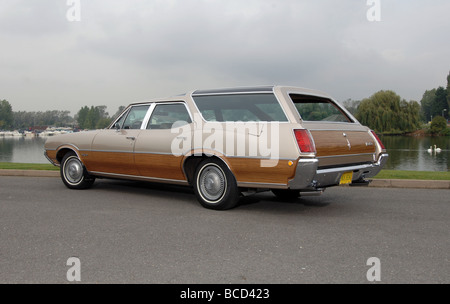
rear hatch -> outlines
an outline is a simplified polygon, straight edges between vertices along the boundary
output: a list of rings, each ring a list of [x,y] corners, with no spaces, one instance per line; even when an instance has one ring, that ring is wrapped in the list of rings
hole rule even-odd
[[[341,130],[334,130],[336,129],[327,130],[309,129],[316,145],[317,157],[319,160],[319,169],[321,169],[351,165],[371,163],[375,160],[374,157],[376,150],[375,143],[370,134],[366,131],[351,131],[341,127]],[[338,128],[340,126],[334,126]]]
[[[290,96],[302,120],[302,125],[310,131],[314,141],[319,161],[319,169],[350,166],[361,164],[373,163],[376,155],[376,143],[368,128],[360,125],[354,117],[339,105],[330,99],[321,97],[297,94],[291,94]]]

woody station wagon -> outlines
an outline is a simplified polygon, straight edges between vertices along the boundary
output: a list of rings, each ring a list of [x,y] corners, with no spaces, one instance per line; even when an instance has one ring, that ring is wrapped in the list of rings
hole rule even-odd
[[[268,190],[284,200],[304,196],[321,194],[326,188],[343,184],[364,185],[381,170],[388,157],[384,146],[375,133],[361,124],[343,107],[328,95],[319,91],[295,87],[279,86],[262,86],[207,90],[199,90],[172,97],[131,104],[121,114],[107,129],[61,135],[48,139],[45,145],[45,154],[49,161],[60,168],[62,180],[67,187],[73,189],[83,189],[91,187],[96,178],[114,178],[178,184],[192,187],[200,203],[207,208],[221,210],[233,208],[238,202],[240,196]]]

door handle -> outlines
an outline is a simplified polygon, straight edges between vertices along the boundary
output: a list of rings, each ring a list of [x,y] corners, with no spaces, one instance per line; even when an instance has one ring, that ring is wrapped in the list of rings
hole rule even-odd
[[[186,140],[187,140],[187,137],[182,136],[178,136],[177,139]]]
[[[133,140],[133,141],[137,138],[133,137],[126,137],[126,139]]]

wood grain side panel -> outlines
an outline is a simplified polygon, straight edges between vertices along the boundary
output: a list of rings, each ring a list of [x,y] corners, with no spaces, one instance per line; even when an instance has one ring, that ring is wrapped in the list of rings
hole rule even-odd
[[[181,164],[183,157],[177,157],[172,155],[156,154],[141,154],[135,153],[135,163],[140,175],[146,177],[150,177],[166,179],[181,180],[186,180],[182,169]]]
[[[261,159],[239,158],[226,158],[238,182],[255,183],[287,184],[289,179],[294,177],[296,167],[294,163],[291,167],[288,164],[289,160],[279,160],[277,164],[273,167],[261,167]]]
[[[107,152],[86,152],[84,156],[82,156],[82,160],[86,167],[88,171],[95,172],[100,172],[120,174],[127,175],[139,175],[134,164],[134,153]]]

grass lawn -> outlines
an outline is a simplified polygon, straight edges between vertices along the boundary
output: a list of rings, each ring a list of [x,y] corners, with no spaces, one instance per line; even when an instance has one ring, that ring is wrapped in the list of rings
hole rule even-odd
[[[60,167],[56,167],[50,164],[34,164],[14,163],[0,162],[0,169],[15,170],[45,170],[58,171]]]
[[[382,170],[374,179],[406,179],[429,180],[450,180],[450,172],[435,172],[413,171],[387,170]],[[0,169],[31,170],[47,170],[58,171],[60,167],[56,167],[50,164],[32,164],[10,163],[0,162]]]
[[[374,179],[404,179],[427,180],[450,180],[450,172],[438,172],[430,171],[432,172],[418,171],[410,171],[390,170],[382,170]]]

